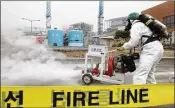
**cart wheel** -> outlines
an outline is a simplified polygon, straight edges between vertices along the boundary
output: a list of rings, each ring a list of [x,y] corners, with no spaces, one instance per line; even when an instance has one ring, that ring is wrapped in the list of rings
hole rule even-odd
[[[87,85],[90,85],[93,81],[93,77],[89,74],[84,74],[82,77],[83,82]]]
[[[174,77],[170,77],[169,79],[169,83],[173,83],[174,81]]]

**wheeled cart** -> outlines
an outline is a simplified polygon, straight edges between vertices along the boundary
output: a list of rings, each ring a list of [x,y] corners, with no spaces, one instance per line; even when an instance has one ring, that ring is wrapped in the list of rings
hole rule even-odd
[[[128,72],[126,64],[122,62],[122,57],[126,57],[126,55],[122,55],[114,57],[110,56],[108,56],[108,48],[107,46],[99,45],[90,45],[88,49],[88,51],[85,56],[85,67],[83,71],[82,69],[82,80],[84,83],[84,84],[88,85],[92,84],[94,80],[96,80],[109,83],[116,84],[124,84],[127,82],[125,81],[132,83],[132,78],[127,79],[127,74],[131,72]],[[124,76],[124,80],[118,80],[114,78],[117,74],[118,72]],[[90,57],[91,61],[90,65],[88,64],[88,60]],[[128,81],[129,80],[131,81]]]

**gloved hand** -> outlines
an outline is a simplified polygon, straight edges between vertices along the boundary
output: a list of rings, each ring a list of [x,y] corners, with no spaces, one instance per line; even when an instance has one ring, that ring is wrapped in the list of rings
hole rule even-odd
[[[119,51],[123,51],[126,50],[122,47],[119,47],[118,49]]]

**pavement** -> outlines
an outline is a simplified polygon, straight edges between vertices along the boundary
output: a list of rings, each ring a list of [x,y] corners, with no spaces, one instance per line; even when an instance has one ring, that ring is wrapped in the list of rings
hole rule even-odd
[[[36,79],[26,79],[24,78],[16,80],[9,80],[5,78],[2,78],[1,81],[1,85],[5,86],[10,85],[21,85],[28,86],[26,85],[32,86],[36,86],[40,85],[45,86],[60,86],[65,85],[63,86],[68,86],[85,85],[82,83],[81,74],[80,74],[75,77],[72,77],[68,79],[64,80],[60,79],[56,79],[47,81]],[[169,83],[169,77],[174,76],[174,61],[173,59],[169,59],[167,60],[162,60],[157,67],[155,74],[157,82],[160,83]],[[84,66],[84,64],[79,64],[71,62],[68,63],[70,64],[65,64],[66,66],[76,70],[76,71],[80,73]],[[115,79],[120,80],[124,80],[124,75],[122,74],[116,74],[114,78]],[[133,73],[132,74],[128,74],[130,75],[126,77],[128,78],[127,82],[131,82],[132,80]],[[99,82],[91,84],[94,85],[102,85],[106,84],[109,85],[109,83]],[[136,64],[137,66],[137,62],[136,60]]]

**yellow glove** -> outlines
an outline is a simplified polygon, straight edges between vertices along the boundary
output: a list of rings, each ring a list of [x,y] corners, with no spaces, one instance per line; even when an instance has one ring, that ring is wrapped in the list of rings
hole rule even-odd
[[[118,51],[119,50],[120,51],[124,51],[125,49],[123,47],[119,47]]]

